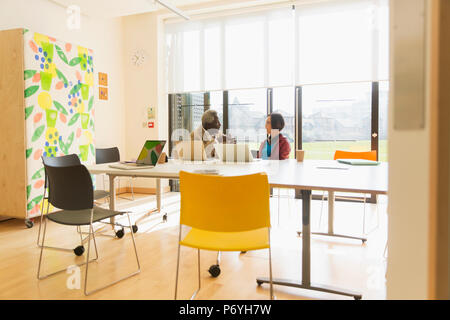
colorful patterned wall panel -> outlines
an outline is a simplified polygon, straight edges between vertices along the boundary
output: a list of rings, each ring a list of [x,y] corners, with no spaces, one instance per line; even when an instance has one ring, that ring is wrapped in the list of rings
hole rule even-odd
[[[27,139],[27,148],[26,152],[28,181],[27,192],[28,202],[27,209],[28,216],[35,216],[40,213],[44,188],[44,172],[41,155],[53,157],[71,154],[78,154],[83,164],[95,164],[94,115],[94,82],[93,51],[83,47],[60,41],[48,36],[24,30],[24,48],[25,108]]]

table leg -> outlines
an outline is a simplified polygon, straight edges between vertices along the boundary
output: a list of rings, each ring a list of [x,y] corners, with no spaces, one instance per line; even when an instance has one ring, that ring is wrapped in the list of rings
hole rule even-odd
[[[116,199],[115,180],[116,176],[112,175],[109,175],[109,184],[110,196],[109,209],[111,210],[115,210],[116,206]],[[112,223],[112,229],[114,230],[115,217],[111,217],[110,220],[111,225]]]
[[[156,179],[156,195],[157,205],[157,209],[160,213],[161,209],[161,179]]]
[[[367,240],[368,239],[364,237],[360,237],[344,235],[334,233],[334,218],[335,196],[335,192],[333,191],[328,191],[328,231],[327,233],[321,232],[314,232],[311,234],[317,235],[335,237],[351,239],[358,240],[362,241],[364,244]],[[299,236],[303,232],[297,232]]]
[[[152,214],[157,213],[157,212],[161,213],[161,207],[162,209],[161,200],[162,196],[161,183],[161,179],[157,177],[156,182],[156,199],[157,207],[149,211],[144,215],[137,219],[135,223],[136,225],[146,218]],[[162,219],[163,217],[163,222],[167,222],[167,213],[164,213]]]
[[[311,265],[310,238],[311,234],[310,229],[310,220],[311,198],[311,190],[302,190],[302,231],[303,235],[302,240],[302,279],[301,281],[282,279],[273,279],[273,284],[294,287],[304,289],[324,292],[353,297],[358,300],[363,297],[360,293],[324,285],[311,283]],[[260,285],[264,283],[269,283],[269,278],[257,278],[257,284]]]
[[[161,206],[162,200],[162,193],[161,183],[161,179],[157,179],[157,189],[156,193],[157,203],[157,208],[160,213],[162,212],[162,204]],[[167,222],[167,217],[168,219],[167,213],[163,213],[163,222]]]
[[[333,191],[329,191],[328,194],[328,233],[330,234],[334,234],[334,214],[335,196],[335,192]]]

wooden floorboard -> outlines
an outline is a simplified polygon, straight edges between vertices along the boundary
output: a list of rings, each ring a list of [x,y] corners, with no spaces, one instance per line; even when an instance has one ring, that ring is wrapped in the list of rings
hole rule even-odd
[[[167,223],[162,223],[161,215],[157,214],[148,217],[140,224],[136,239],[141,266],[141,274],[87,297],[83,293],[85,267],[81,268],[81,289],[68,289],[67,284],[70,275],[64,272],[43,280],[36,279],[40,251],[37,247],[36,242],[39,227],[38,220],[32,229],[27,229],[22,220],[11,220],[0,223],[0,299],[173,299],[174,293],[177,249],[179,210],[178,194],[165,194],[163,200],[169,218]],[[377,216],[375,204],[367,207],[367,224],[374,227],[379,219],[379,227],[368,236],[368,242],[363,246],[360,241],[313,236],[311,243],[312,281],[362,292],[364,299],[385,299],[385,272],[386,260],[383,256],[386,238],[386,201],[383,197]],[[268,249],[245,253],[223,253],[221,261],[221,276],[212,279],[207,271],[211,264],[215,264],[216,252],[201,251],[201,274],[202,288],[197,299],[268,299],[268,285],[257,287],[255,277],[268,275]],[[299,214],[302,201],[282,199],[280,220],[278,224],[277,199],[271,199],[273,276],[278,278],[301,279],[301,238],[295,235],[300,223]],[[136,262],[130,236],[128,232],[122,240],[97,235],[99,261],[89,264],[89,288],[91,289],[123,276],[136,269]],[[335,228],[337,232],[361,235],[363,204],[338,202],[335,211]],[[182,248],[180,269],[179,298],[188,299],[198,286],[196,249]],[[80,241],[75,228],[49,223],[46,244],[74,248]],[[85,261],[86,252],[82,257],[77,257],[72,253],[44,250],[43,272],[49,272]],[[277,299],[350,299],[346,297],[285,287],[275,286],[274,291]],[[154,196],[136,195],[136,202],[119,199],[119,208],[130,208],[133,212],[133,220],[154,206]],[[316,230],[321,206],[320,201],[312,201],[312,228]],[[326,231],[326,202],[321,229]]]

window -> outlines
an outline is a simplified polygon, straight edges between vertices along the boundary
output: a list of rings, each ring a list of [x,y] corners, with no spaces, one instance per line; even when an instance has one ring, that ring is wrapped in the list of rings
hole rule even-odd
[[[223,127],[224,123],[223,118],[223,92],[221,91],[212,91],[214,92],[209,92],[205,95],[209,98],[209,109],[217,111],[218,116],[221,124],[221,129],[219,130],[223,131]]]
[[[358,5],[358,2],[351,5],[333,5],[327,4],[307,6],[299,9],[297,22],[299,47],[298,82],[302,84],[340,82],[372,79],[372,43],[371,16],[366,6]]]
[[[170,139],[169,152],[171,153],[176,142],[177,141],[190,139],[186,135],[194,130],[201,125],[201,119],[205,109],[205,95],[202,93],[186,93],[184,94],[178,94],[170,95],[170,106],[169,104],[170,112],[170,125],[169,129]]]
[[[295,151],[299,146],[306,150],[306,159],[333,159],[334,151],[338,149],[353,151],[367,151],[378,144],[379,160],[387,160],[387,111],[389,83],[389,8],[387,0],[346,0],[310,2],[278,9],[264,9],[235,15],[218,13],[214,18],[196,19],[186,22],[166,22],[166,42],[168,85],[169,96],[203,97],[204,101],[197,103],[202,107],[217,110],[223,130],[236,137],[238,142],[249,142],[252,149],[259,149],[259,144],[266,138],[265,120],[269,112],[279,112],[284,116],[286,123],[283,133],[291,145],[291,158],[295,157]],[[372,137],[372,117],[378,109],[379,131],[375,141]],[[372,84],[379,89],[379,103],[372,102]],[[190,107],[191,115],[184,114],[183,121],[193,118],[196,109],[195,105]],[[190,92],[205,92],[196,95]],[[301,141],[295,141],[297,137],[301,137]],[[299,88],[297,97],[295,88]]]
[[[226,77],[225,88],[239,88],[260,87],[264,86],[264,54],[265,50],[264,41],[264,28],[263,21],[256,19],[244,19],[231,22],[225,27],[225,55]]]
[[[335,150],[360,151],[371,151],[371,83],[357,83],[355,84],[321,85],[304,86],[302,90],[302,115],[303,129],[302,133],[303,141],[303,148],[306,152],[305,159],[333,159]]]
[[[282,114],[285,121],[285,126],[282,132],[282,134],[286,137],[290,144],[291,148],[290,158],[295,158],[295,131],[296,128],[295,123],[295,89],[292,87],[283,87],[279,88],[273,88],[273,97],[272,112],[277,112]]]
[[[383,81],[379,83],[379,132],[378,136],[379,142],[379,161],[387,161],[388,157],[388,149],[387,145],[388,131],[388,112],[389,90],[389,81]]]
[[[267,89],[253,89],[251,90],[232,90],[228,92],[229,127],[228,134],[236,138],[238,142],[249,142],[251,150],[259,150],[260,143],[266,139],[265,121],[267,116]]]

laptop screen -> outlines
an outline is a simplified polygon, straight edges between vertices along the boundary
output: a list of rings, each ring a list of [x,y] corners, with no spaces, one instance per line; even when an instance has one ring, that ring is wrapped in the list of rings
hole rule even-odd
[[[147,140],[144,145],[140,153],[136,162],[137,164],[156,165],[161,154],[164,148],[166,141],[151,140]]]

